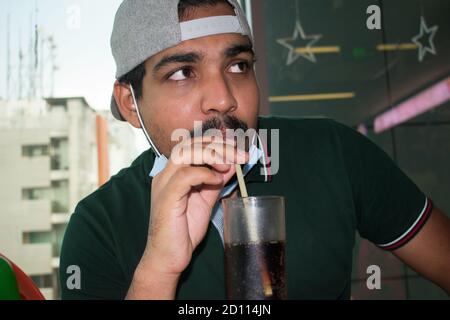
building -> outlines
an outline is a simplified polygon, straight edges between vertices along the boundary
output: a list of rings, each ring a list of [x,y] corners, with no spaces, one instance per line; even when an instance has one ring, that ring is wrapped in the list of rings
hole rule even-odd
[[[106,121],[108,128],[108,144],[109,166],[109,172],[111,176],[116,174],[123,168],[129,166],[132,162],[140,153],[149,148],[148,142],[145,140],[143,132],[139,129],[135,129],[128,123],[119,121],[114,118],[109,110],[101,112],[98,112]],[[140,140],[144,140],[143,143],[139,144]]]
[[[78,201],[96,189],[98,185],[98,171],[96,129],[96,113],[82,97],[56,98],[33,101],[0,101],[0,146],[0,202],[2,206],[0,213],[0,251],[16,263],[35,281],[47,299],[59,299],[59,257],[62,240],[69,219]],[[108,140],[113,141],[111,157],[115,166],[128,166],[131,160],[136,154],[130,142],[134,136],[128,126],[118,127],[113,125],[114,130],[108,133]],[[126,148],[121,151],[120,140]]]

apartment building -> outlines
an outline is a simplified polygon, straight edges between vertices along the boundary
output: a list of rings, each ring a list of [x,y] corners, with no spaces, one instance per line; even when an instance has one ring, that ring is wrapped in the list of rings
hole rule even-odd
[[[57,299],[59,295],[58,267],[61,244],[68,221],[78,201],[96,189],[98,185],[98,173],[96,130],[96,113],[81,96],[71,98],[55,98],[32,101],[0,101],[0,179],[0,251],[21,267],[37,284],[47,299]],[[128,166],[137,153],[134,143],[134,134],[128,125],[111,122],[111,127],[108,131],[108,144],[112,145],[109,154],[113,164],[113,174],[121,167]],[[111,118],[104,112],[108,123]]]

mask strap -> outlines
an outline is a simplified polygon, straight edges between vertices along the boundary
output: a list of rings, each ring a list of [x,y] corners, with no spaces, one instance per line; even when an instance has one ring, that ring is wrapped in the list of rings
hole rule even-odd
[[[141,117],[138,106],[135,96],[133,88],[131,84],[130,85],[130,89],[137,114],[140,124],[146,138],[154,152],[156,153],[157,157],[161,157],[161,153],[158,150],[147,132],[147,131]]]

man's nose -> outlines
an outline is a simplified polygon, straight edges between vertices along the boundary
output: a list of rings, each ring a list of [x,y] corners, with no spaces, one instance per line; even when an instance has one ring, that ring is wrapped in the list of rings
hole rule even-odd
[[[201,108],[203,113],[208,114],[214,113],[225,114],[232,112],[237,109],[237,102],[235,98],[231,87],[226,78],[224,74],[217,74],[210,77],[204,81],[202,90],[203,92],[203,96]]]

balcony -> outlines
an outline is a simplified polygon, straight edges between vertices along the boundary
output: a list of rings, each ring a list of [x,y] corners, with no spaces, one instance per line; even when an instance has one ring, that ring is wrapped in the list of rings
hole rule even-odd
[[[55,181],[61,180],[65,180],[69,179],[69,170],[54,170],[52,169],[50,173],[50,180]]]
[[[53,213],[51,216],[51,221],[52,225],[67,224],[68,224],[69,220],[70,220],[71,214],[67,213]]]

